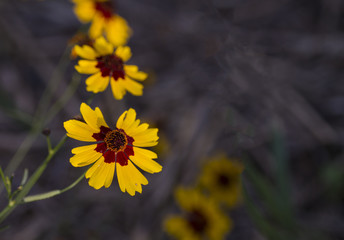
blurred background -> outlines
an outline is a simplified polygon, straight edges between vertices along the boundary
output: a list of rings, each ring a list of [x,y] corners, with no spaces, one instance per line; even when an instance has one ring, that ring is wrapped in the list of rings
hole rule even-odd
[[[133,52],[132,63],[149,73],[142,98],[127,94],[122,102],[114,100],[110,88],[101,94],[96,95],[91,106],[101,108],[109,125],[114,126],[118,116],[129,107],[135,108],[139,118],[159,128],[160,144],[155,150],[159,153],[158,162],[163,165],[163,172],[153,175],[145,174],[150,183],[143,187],[143,193],[132,197],[121,192],[116,179],[109,189],[94,190],[84,180],[72,190],[54,198],[19,206],[3,224],[10,227],[0,233],[0,239],[53,239],[171,239],[161,225],[168,214],[180,212],[172,194],[177,186],[189,186],[194,184],[206,159],[220,152],[242,161],[246,169],[243,174],[244,195],[242,204],[229,212],[235,226],[225,239],[247,240],[280,239],[344,239],[344,151],[344,2],[340,0],[148,0],[116,0],[117,13],[126,19],[134,32],[129,42]],[[32,146],[19,166],[10,166],[14,171],[13,186],[19,186],[25,167],[32,173],[48,154],[45,139],[33,122],[42,121],[51,131],[51,137],[54,144],[66,133],[61,123],[79,114],[79,105],[90,96],[85,87],[85,76],[73,78],[75,60],[69,60],[68,42],[82,26],[72,11],[73,4],[66,0],[2,0],[0,4],[0,141],[1,168],[5,169],[14,155],[17,160],[22,157],[14,154],[22,143],[22,148]],[[83,144],[70,138],[30,193],[35,194],[66,187],[81,175],[83,170],[70,166],[71,148]],[[6,207],[6,196],[3,190],[0,196],[0,208]],[[62,110],[56,113],[51,107],[62,95],[65,99],[55,105]],[[52,93],[40,100],[48,85]],[[66,87],[74,80],[71,88]]]

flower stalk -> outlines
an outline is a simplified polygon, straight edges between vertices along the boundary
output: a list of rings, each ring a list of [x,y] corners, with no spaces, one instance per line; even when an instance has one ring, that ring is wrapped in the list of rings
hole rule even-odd
[[[35,184],[43,173],[46,168],[48,164],[51,160],[61,148],[67,139],[67,137],[65,134],[56,146],[50,151],[49,152],[47,156],[41,165],[34,173],[29,179],[27,183],[24,185],[22,189],[17,195],[14,199],[10,199],[10,200],[7,207],[0,212],[0,223],[2,223],[12,211],[16,208],[18,204],[20,204]]]

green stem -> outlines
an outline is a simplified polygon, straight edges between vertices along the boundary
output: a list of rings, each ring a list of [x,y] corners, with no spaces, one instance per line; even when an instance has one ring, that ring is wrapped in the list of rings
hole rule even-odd
[[[84,177],[86,172],[84,172],[79,178],[66,188],[59,190],[55,190],[40,194],[28,196],[24,198],[22,203],[27,203],[42,200],[50,198],[56,196],[65,192],[71,189],[77,185]]]
[[[58,102],[57,102],[51,107],[49,112],[39,120],[34,123],[31,130],[9,163],[5,171],[5,175],[9,175],[14,172],[19,165],[27,154],[38,135],[42,130],[44,125],[53,119],[53,118],[63,107],[74,94],[80,82],[81,77],[79,74],[75,74],[73,77],[71,82],[66,90]],[[2,186],[0,186],[0,194],[2,190]]]
[[[19,203],[21,203],[24,198],[29,192],[34,185],[40,177],[44,171],[51,159],[53,158],[63,145],[67,139],[67,136],[65,135],[56,146],[56,147],[52,149],[53,150],[48,153],[48,155],[40,166],[29,179],[27,183],[24,186],[22,190],[18,194],[15,198],[15,199],[10,201],[8,205],[4,210],[0,212],[0,223],[4,221],[9,214],[14,210]]]
[[[50,136],[47,136],[46,138],[48,150],[48,152],[52,151],[52,147],[51,143]]]
[[[81,77],[81,75],[77,73],[74,73],[72,77],[72,81],[71,82],[67,88],[64,93],[58,101],[54,104],[52,106],[46,115],[45,124],[46,124],[52,120],[60,111],[66,104],[69,100],[74,94],[78,87],[80,83]]]
[[[8,206],[0,212],[0,223],[2,223],[11,212],[15,209],[18,204],[40,200],[52,197],[60,194],[64,192],[69,190],[78,184],[83,178],[86,172],[81,175],[76,181],[69,186],[61,190],[57,190],[49,192],[44,194],[28,196],[25,201],[25,198],[31,189],[38,180],[43,173],[51,159],[53,158],[63,145],[67,139],[67,135],[64,135],[63,137],[55,147],[48,152],[48,155],[40,166],[29,179],[27,183],[24,185],[22,190],[16,196],[14,200],[10,200]],[[91,103],[93,99],[94,95],[91,95],[87,101],[87,102]],[[73,94],[73,91],[69,91],[69,94]],[[80,80],[80,76],[75,78]]]
[[[64,51],[56,67],[49,81],[47,86],[44,91],[37,106],[36,111],[34,116],[35,120],[37,120],[41,119],[48,108],[53,96],[53,94],[64,77],[63,76],[70,62],[70,55],[71,47],[67,46]]]
[[[54,108],[54,111],[49,111],[49,115],[45,114],[47,107],[51,100],[52,94],[56,89],[59,84],[63,78],[63,74],[66,70],[70,62],[69,56],[70,48],[71,47],[67,47],[61,58],[61,59],[57,66],[47,87],[40,100],[34,117],[33,118],[33,124],[31,129],[28,135],[22,143],[13,157],[9,163],[5,170],[5,174],[8,175],[12,174],[17,168],[27,154],[38,135],[42,130],[44,125],[52,119],[58,112],[62,108],[60,103],[59,108]],[[68,94],[68,96],[72,96],[68,90],[71,87],[69,86],[66,91]],[[70,85],[75,85],[75,81],[71,81]],[[2,190],[2,186],[0,186],[0,194]],[[63,101],[64,104],[67,101]]]

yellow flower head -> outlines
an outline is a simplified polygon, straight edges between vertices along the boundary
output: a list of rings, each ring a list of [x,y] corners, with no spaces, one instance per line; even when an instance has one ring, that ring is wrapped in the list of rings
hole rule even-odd
[[[222,213],[215,201],[206,197],[196,190],[180,188],[176,190],[176,199],[180,206],[184,211],[183,215],[168,217],[164,223],[166,231],[177,239],[182,240],[195,240],[210,239],[215,240],[224,238],[226,233],[232,228],[232,221]]]
[[[110,0],[72,0],[75,4],[74,11],[76,15],[82,23],[92,22],[89,30],[89,34],[92,39],[102,36],[103,33],[105,33],[110,42],[117,46],[125,45],[127,42],[131,34],[131,30],[127,23],[123,18],[118,15],[114,13],[114,7]]]
[[[93,164],[86,173],[86,178],[89,178],[89,185],[97,189],[104,187],[108,188],[111,184],[113,179],[115,168],[121,192],[127,191],[132,196],[137,192],[142,193],[142,185],[148,184],[147,180],[134,165],[134,164],[143,170],[153,174],[162,171],[162,166],[153,160],[158,157],[155,153],[149,150],[143,149],[140,147],[149,147],[157,145],[158,136],[157,135],[158,129],[149,128],[147,123],[140,124],[140,120],[136,120],[136,113],[134,109],[130,109],[122,114],[117,121],[116,128],[112,129],[107,125],[99,108],[92,109],[83,102],[79,108],[85,122],[74,120],[70,120],[63,123],[69,137],[82,141],[93,143],[91,145],[83,146],[72,149],[74,156],[70,158],[70,163],[75,167],[82,167],[88,165]]]
[[[235,206],[241,198],[241,183],[240,176],[243,170],[243,165],[237,161],[233,161],[229,159],[224,155],[219,155],[205,164],[203,168],[203,171],[199,180],[200,185],[206,189],[211,195],[214,199],[230,207]]]
[[[143,85],[134,80],[142,81],[147,78],[147,74],[138,70],[138,67],[134,65],[129,65],[123,64],[131,58],[131,49],[127,46],[120,46],[115,50],[114,46],[102,37],[95,39],[94,47],[86,45],[80,46],[76,45],[75,50],[78,55],[87,60],[79,60],[75,68],[79,73],[86,74],[92,74],[86,81],[87,89],[85,90],[96,93],[104,91],[110,82],[113,94],[116,99],[122,99],[127,90],[135,96],[141,96],[143,93]]]

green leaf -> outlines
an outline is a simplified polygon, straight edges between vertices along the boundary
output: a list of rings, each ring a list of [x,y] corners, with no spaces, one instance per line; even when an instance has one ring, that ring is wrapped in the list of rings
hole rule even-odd
[[[11,194],[11,182],[10,182],[8,177],[4,175],[2,168],[0,166],[0,172],[1,178],[3,182],[7,192],[8,196],[9,198]]]
[[[258,194],[260,199],[264,206],[267,211],[267,214],[280,224],[287,228],[291,228],[292,224],[291,223],[290,215],[286,214],[285,208],[287,208],[282,197],[277,189],[273,185],[273,184],[266,180],[250,163],[246,162],[245,171],[246,174],[254,188],[254,189]]]
[[[11,194],[11,185],[12,184],[8,185],[8,177],[5,176],[4,171],[3,173],[1,166],[0,168],[0,172],[1,178],[3,182],[7,192],[7,196],[8,198]]]
[[[284,223],[287,224],[291,228],[295,228],[295,220],[293,214],[293,210],[290,196],[291,196],[290,176],[289,169],[288,155],[287,153],[283,136],[278,131],[274,131],[273,136],[273,147],[274,157],[276,162],[275,181],[277,184],[277,192],[279,196],[279,202],[282,207],[281,209],[281,213],[284,219]]]
[[[27,182],[28,176],[28,170],[29,169],[25,168],[21,183],[20,185],[22,186]]]
[[[246,188],[243,185],[243,196],[246,208],[246,209],[257,227],[268,239],[273,240],[289,240],[294,238],[290,238],[289,234],[286,233],[276,226],[269,221],[267,219],[261,212],[250,198]]]

